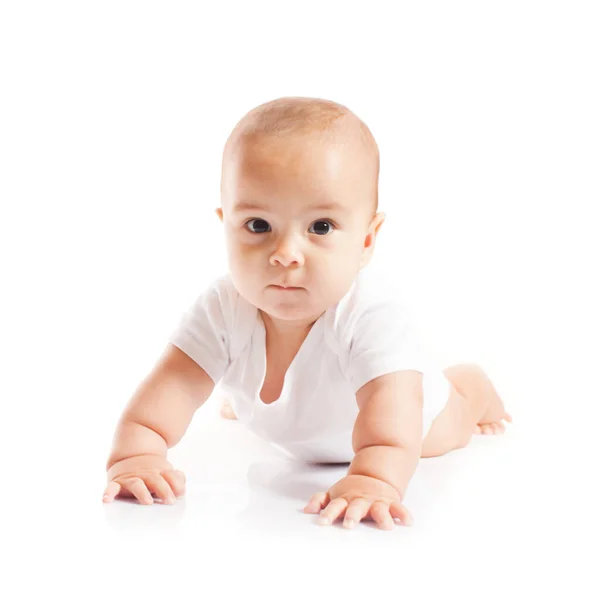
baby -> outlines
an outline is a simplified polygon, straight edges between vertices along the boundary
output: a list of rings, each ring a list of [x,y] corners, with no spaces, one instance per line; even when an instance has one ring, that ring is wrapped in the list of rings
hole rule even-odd
[[[153,504],[153,495],[168,504],[184,493],[185,476],[167,461],[167,450],[179,442],[195,414],[219,383],[228,398],[221,415],[238,420],[291,457],[313,463],[349,463],[347,474],[327,490],[314,493],[303,512],[320,514],[319,523],[331,524],[340,517],[347,528],[369,517],[383,529],[392,529],[395,522],[410,526],[414,520],[402,502],[420,457],[434,457],[467,445],[473,433],[495,434],[505,431],[502,420],[513,421],[484,371],[478,365],[462,364],[437,370],[400,302],[367,267],[385,216],[378,209],[379,150],[369,128],[346,107],[324,99],[291,97],[264,103],[245,115],[228,138],[222,157],[221,207],[215,211],[224,226],[229,270],[207,287],[180,320],[156,365],[137,389],[120,417],[107,465],[106,503],[118,496],[137,498],[141,504]]]

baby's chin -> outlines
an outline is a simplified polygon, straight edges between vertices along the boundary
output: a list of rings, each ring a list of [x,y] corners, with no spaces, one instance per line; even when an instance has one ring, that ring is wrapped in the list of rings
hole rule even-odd
[[[289,321],[314,322],[329,308],[335,304],[336,298],[327,298],[320,294],[316,294],[309,288],[304,287],[295,289],[282,289],[273,284],[258,286],[244,280],[236,286],[239,294],[248,302],[270,317],[282,321]]]
[[[319,317],[329,307],[316,306],[305,289],[296,291],[284,291],[272,293],[268,292],[264,294],[262,299],[255,304],[259,309],[270,317],[277,320],[290,322],[299,321],[307,323],[316,321]]]
[[[286,298],[282,299],[276,298],[264,298],[258,307],[272,317],[282,320],[288,320],[309,319],[317,310],[315,307],[311,306],[308,299],[301,299],[297,298],[291,299]],[[291,291],[289,295],[294,294]]]

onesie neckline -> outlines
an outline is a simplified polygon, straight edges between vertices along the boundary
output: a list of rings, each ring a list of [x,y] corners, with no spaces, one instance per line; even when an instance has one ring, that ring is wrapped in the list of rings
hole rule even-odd
[[[261,399],[260,395],[266,376],[267,365],[266,354],[266,328],[258,310],[255,315],[258,323],[258,343],[257,347],[259,370],[262,374],[259,378],[258,386],[255,392],[255,403],[263,408],[268,410],[273,408],[273,406],[287,404],[290,396],[288,389],[292,373],[299,365],[305,361],[317,338],[317,334],[316,330],[321,330],[326,315],[328,311],[325,311],[313,324],[289,366],[285,374],[279,398],[270,403],[266,403]]]

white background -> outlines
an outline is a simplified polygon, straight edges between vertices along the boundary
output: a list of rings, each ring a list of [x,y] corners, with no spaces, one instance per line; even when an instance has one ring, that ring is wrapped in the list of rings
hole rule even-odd
[[[599,349],[600,52],[598,7],[595,2],[370,2],[361,4],[326,2],[3,2],[0,9],[0,149],[1,353],[2,495],[3,597],[19,598],[54,589],[65,596],[157,598],[239,594],[301,597],[327,594],[422,597],[442,593],[474,598],[553,591],[583,598],[599,597],[592,569],[599,530],[594,490],[598,458]],[[468,448],[421,462],[405,500],[416,525],[387,532],[364,523],[352,531],[320,527],[301,510],[311,496],[344,475],[339,468],[315,470],[287,461],[236,423],[219,420],[215,396],[198,412],[184,439],[168,456],[188,477],[188,494],[175,506],[101,503],[110,440],[123,405],[159,355],[182,312],[210,280],[227,268],[222,229],[214,210],[218,206],[221,151],[229,132],[245,112],[262,102],[288,95],[323,97],[346,105],[368,124],[381,151],[380,209],[388,215],[377,242],[376,259],[403,288],[431,344],[446,362],[477,361],[488,371],[515,421],[502,437],[475,436]]]

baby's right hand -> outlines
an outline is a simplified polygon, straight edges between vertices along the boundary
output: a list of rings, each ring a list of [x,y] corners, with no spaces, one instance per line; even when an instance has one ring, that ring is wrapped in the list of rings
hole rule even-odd
[[[116,462],[107,472],[108,483],[104,493],[103,502],[110,502],[116,497],[135,497],[143,504],[153,504],[153,498],[151,492],[166,503],[171,504],[175,503],[177,496],[183,495],[185,488],[185,476],[183,472],[174,469],[172,465],[162,456],[148,454],[131,457]]]

